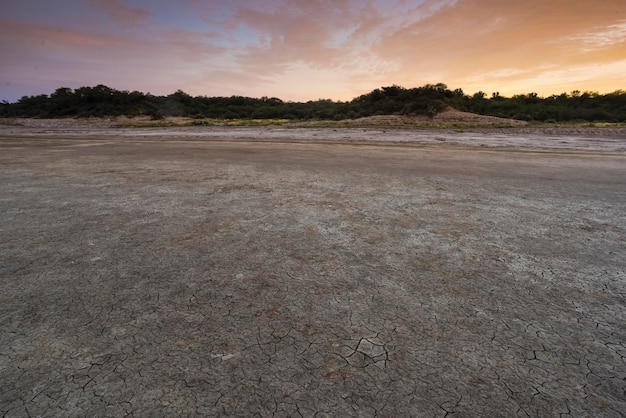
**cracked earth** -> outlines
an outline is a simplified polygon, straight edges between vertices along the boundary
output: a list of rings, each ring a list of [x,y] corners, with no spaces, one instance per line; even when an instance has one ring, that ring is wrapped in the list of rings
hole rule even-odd
[[[167,140],[51,138],[0,137],[0,415],[4,417],[67,416],[401,416],[449,417],[502,416],[621,417],[626,409],[626,157],[623,153],[465,149],[445,147]]]

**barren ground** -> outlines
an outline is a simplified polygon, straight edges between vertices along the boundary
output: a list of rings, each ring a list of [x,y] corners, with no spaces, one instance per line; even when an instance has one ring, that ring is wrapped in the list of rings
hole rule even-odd
[[[239,129],[113,131],[105,129],[4,127],[0,131],[0,413],[4,416],[461,416],[624,416],[626,396],[626,157],[621,136],[557,134],[557,141],[530,134],[470,133],[428,131]],[[411,141],[387,140],[399,132]]]

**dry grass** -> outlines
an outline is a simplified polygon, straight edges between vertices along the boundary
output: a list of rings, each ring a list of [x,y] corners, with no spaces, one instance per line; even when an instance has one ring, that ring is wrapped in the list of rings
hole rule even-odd
[[[115,125],[115,127],[126,128],[143,128],[166,127],[180,127],[203,126],[268,126],[283,125],[291,122],[287,119],[228,119],[206,118],[199,119],[179,118],[169,118],[162,120],[129,120]]]
[[[18,121],[19,120],[14,119],[10,119],[0,118],[0,125],[9,126],[20,126],[23,124]]]

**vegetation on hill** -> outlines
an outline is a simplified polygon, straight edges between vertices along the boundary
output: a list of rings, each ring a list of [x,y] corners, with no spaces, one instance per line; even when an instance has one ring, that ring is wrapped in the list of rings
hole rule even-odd
[[[461,89],[451,90],[443,83],[407,89],[396,85],[377,89],[346,102],[327,100],[300,102],[287,102],[275,97],[252,98],[239,96],[225,97],[192,96],[180,90],[167,96],[156,96],[136,91],[121,91],[102,85],[74,89],[60,88],[50,95],[25,96],[14,103],[2,102],[0,106],[0,117],[31,117],[36,118],[130,116],[148,115],[157,120],[169,116],[184,116],[198,118],[241,119],[341,120],[377,115],[422,115],[433,116],[449,107],[480,114],[531,121],[587,121],[626,122],[626,91],[620,90],[607,94],[575,91],[542,98],[535,93],[505,97],[496,92],[489,96],[482,92],[467,96]]]

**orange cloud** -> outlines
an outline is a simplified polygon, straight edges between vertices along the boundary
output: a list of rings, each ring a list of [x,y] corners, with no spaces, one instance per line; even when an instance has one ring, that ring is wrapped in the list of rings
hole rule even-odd
[[[541,80],[549,80],[556,68],[596,68],[589,66],[620,61],[624,55],[624,36],[626,32],[626,7],[621,0],[607,0],[600,4],[587,0],[574,2],[562,0],[550,1],[505,2],[500,0],[427,0],[422,2],[402,1],[388,1],[389,11],[371,1],[358,8],[349,2],[311,2],[307,1],[271,2],[272,7],[262,10],[242,7],[235,15],[234,22],[253,29],[258,37],[256,41],[245,44],[238,56],[238,63],[243,72],[255,72],[271,79],[278,77],[292,78],[290,74],[302,70],[302,64],[311,70],[336,72],[336,83],[351,86],[357,94],[381,84],[398,84],[412,86],[442,81],[454,86],[474,88],[479,80],[485,84],[481,89],[497,89],[506,92],[523,80],[531,80],[546,74]],[[231,29],[237,26],[230,20]]]
[[[397,78],[419,80],[421,74],[435,73],[440,80],[462,85],[465,80],[476,78],[485,73],[491,73],[494,77],[489,84],[500,81],[505,91],[508,82],[529,74],[540,75],[543,67],[553,68],[613,62],[617,58],[621,59],[624,55],[624,24],[626,20],[626,7],[621,0],[609,0],[602,2],[580,1],[574,2],[558,0],[549,2],[542,1],[506,2],[495,0],[465,0],[441,9],[430,17],[405,26],[381,38],[373,50],[381,59],[396,63],[400,69],[394,74]],[[506,71],[501,76],[497,71]]]

